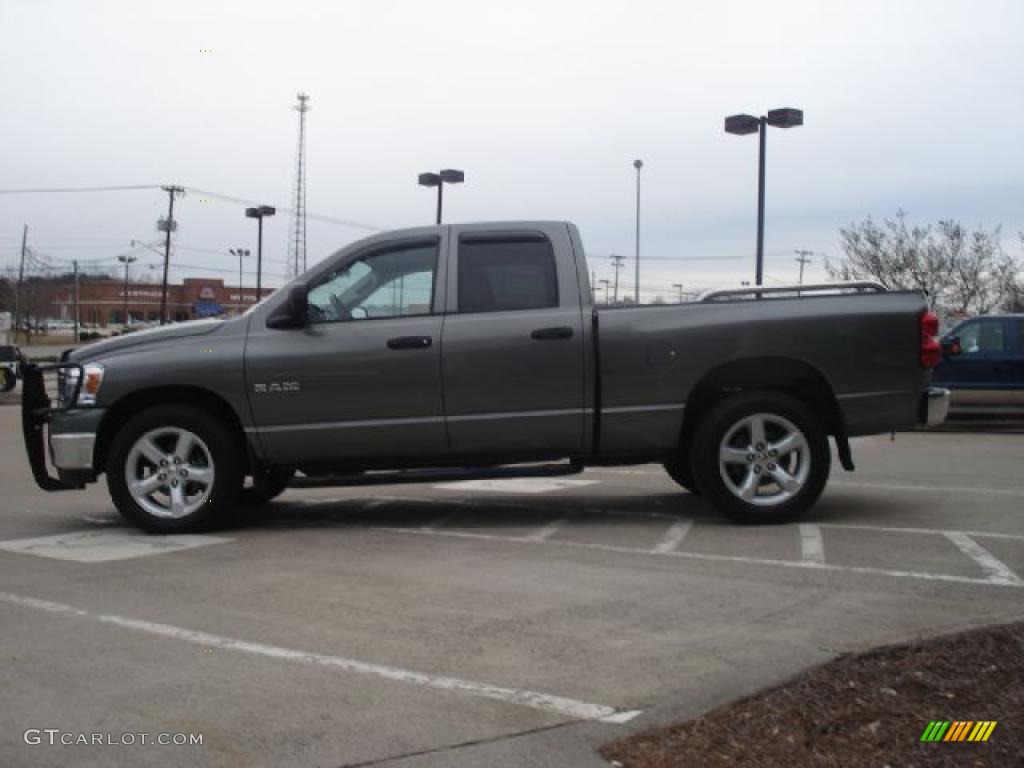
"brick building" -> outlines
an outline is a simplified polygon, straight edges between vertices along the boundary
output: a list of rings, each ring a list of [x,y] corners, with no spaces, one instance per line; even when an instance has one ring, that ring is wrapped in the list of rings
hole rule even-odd
[[[169,284],[167,294],[167,319],[177,322],[223,314],[238,314],[256,303],[256,289],[225,286],[222,279],[185,278],[182,285]],[[124,324],[125,282],[116,280],[81,281],[79,288],[79,322],[86,325],[101,327]],[[158,322],[160,318],[161,284],[129,282],[127,286],[127,310],[129,322]],[[52,318],[71,321],[74,313],[73,290],[70,286],[58,290],[53,301]],[[272,288],[261,288],[264,297],[273,292]]]

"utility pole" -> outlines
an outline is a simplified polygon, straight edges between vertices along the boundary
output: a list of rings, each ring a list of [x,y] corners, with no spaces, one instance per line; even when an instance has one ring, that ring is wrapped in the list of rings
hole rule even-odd
[[[164,262],[161,295],[160,325],[167,324],[167,303],[168,277],[171,237],[171,233],[177,228],[173,215],[175,197],[184,194],[184,189],[179,186],[164,186],[160,188],[169,194],[169,209],[167,219],[158,220],[158,230],[166,232]]]
[[[615,272],[614,277],[614,296],[613,303],[618,303],[619,274],[620,270],[624,267],[624,257],[620,255],[614,255],[614,254],[609,257],[613,263],[613,267]]]
[[[13,331],[13,335],[15,343],[17,342],[20,321],[21,299],[24,276],[24,270],[27,248],[27,237],[28,225],[24,224],[23,233],[18,281],[15,296],[15,309]]]
[[[672,287],[678,289],[678,303],[683,303],[683,284],[679,283],[677,284],[673,284]]]
[[[73,300],[74,306],[74,337],[76,345],[80,340],[79,317],[79,279],[78,260],[73,260],[74,280]]]
[[[798,285],[802,285],[805,265],[811,261],[810,257],[814,255],[814,251],[797,249],[794,251],[797,255],[796,260],[800,265]]]

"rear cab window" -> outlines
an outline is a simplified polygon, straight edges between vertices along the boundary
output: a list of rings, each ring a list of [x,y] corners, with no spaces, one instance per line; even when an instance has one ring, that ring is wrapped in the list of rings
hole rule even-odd
[[[495,312],[552,308],[559,305],[558,283],[554,249],[550,240],[541,233],[464,235],[459,239],[458,267],[458,312],[463,313]]]

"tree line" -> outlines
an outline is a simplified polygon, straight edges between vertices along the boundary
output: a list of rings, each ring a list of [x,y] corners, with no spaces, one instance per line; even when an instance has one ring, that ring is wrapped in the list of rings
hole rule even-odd
[[[1022,263],[1002,249],[1002,228],[968,230],[960,223],[951,219],[941,220],[934,226],[910,226],[904,211],[900,210],[895,216],[878,223],[870,217],[840,230],[840,244],[845,255],[835,263],[826,261],[826,269],[831,279],[840,280],[874,280],[891,290],[914,289],[924,292],[932,309],[951,315],[973,315],[997,311],[1024,312],[1024,280],[1021,275]],[[1024,246],[1024,232],[1019,236]]]

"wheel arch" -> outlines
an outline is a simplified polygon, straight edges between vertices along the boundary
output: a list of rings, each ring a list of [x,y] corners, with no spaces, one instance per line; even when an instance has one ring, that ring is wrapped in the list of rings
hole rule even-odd
[[[700,379],[691,391],[685,408],[680,444],[687,454],[700,421],[716,403],[740,392],[756,390],[779,391],[801,400],[821,419],[827,433],[835,436],[840,460],[845,469],[853,470],[844,417],[830,382],[820,369],[801,359],[782,356],[761,356],[730,361],[711,370]]]
[[[251,464],[252,453],[241,421],[234,409],[223,397],[203,387],[182,385],[147,388],[133,392],[117,400],[105,413],[99,427],[94,455],[94,466],[97,474],[104,472],[110,448],[118,428],[135,415],[153,406],[180,404],[204,410],[227,426],[237,443],[238,448],[247,458],[243,465],[247,467]]]

